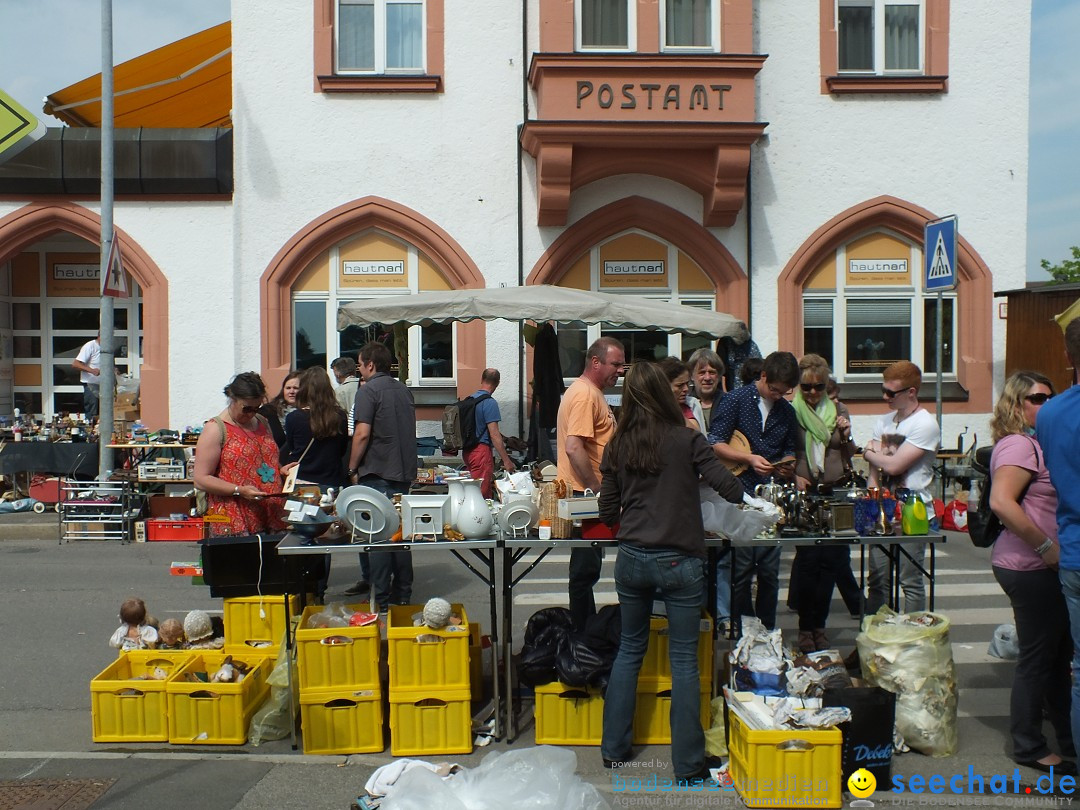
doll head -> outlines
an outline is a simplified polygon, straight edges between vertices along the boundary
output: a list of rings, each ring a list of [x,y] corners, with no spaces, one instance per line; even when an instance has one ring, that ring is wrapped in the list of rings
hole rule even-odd
[[[146,615],[146,607],[144,602],[141,598],[135,597],[129,597],[122,603],[119,613],[119,618],[126,624],[134,626],[138,626],[145,623]]]
[[[170,618],[161,622],[158,632],[160,643],[165,647],[172,648],[178,646],[184,639],[184,631],[183,626],[179,620],[174,618]]]
[[[199,642],[205,641],[211,638],[213,634],[211,622],[209,615],[205,611],[199,610],[191,610],[184,619],[183,629],[188,641],[193,644]]]

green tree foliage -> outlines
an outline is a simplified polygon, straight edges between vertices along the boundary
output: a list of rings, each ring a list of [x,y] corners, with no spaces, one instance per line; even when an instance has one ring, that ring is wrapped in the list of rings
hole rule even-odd
[[[1050,274],[1053,279],[1052,283],[1080,283],[1080,246],[1071,246],[1072,258],[1063,260],[1060,264],[1053,265],[1045,259],[1040,262],[1041,267]]]

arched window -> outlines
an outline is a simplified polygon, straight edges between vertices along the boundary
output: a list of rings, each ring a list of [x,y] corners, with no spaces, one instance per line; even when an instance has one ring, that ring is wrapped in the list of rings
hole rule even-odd
[[[830,363],[839,380],[853,382],[879,379],[884,368],[897,360],[911,359],[926,373],[936,373],[936,293],[928,293],[922,289],[922,248],[888,230],[878,230],[844,242],[822,261],[812,273],[803,289],[803,350],[820,354]],[[942,366],[945,379],[955,379],[956,296],[954,291],[943,297]]]
[[[598,243],[581,255],[570,267],[559,283],[567,287],[637,296],[652,300],[713,309],[716,295],[715,285],[696,262],[674,244],[638,229],[630,229]],[[628,363],[637,360],[658,360],[669,355],[687,358],[695,349],[711,345],[710,338],[638,329],[619,329],[601,325],[582,327],[561,325],[557,328],[564,375],[569,378],[579,376],[583,369],[585,352],[589,344],[602,335],[609,335],[623,342]]]
[[[293,336],[292,350],[296,368],[327,367],[338,356],[347,355],[355,358],[361,346],[372,340],[385,343],[390,350],[401,379],[413,386],[454,384],[457,366],[454,325],[415,326],[396,330],[391,325],[351,326],[341,332],[337,332],[336,315],[338,307],[348,303],[390,295],[406,295],[420,291],[449,290],[451,286],[428,257],[414,245],[373,227],[335,243],[310,262],[292,285]]]

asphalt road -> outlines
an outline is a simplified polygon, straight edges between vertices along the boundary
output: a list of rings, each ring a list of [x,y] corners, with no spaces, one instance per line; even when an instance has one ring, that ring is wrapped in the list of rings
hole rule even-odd
[[[178,746],[152,743],[98,744],[92,743],[89,681],[115,657],[106,640],[117,625],[117,608],[128,595],[140,595],[157,618],[182,617],[192,608],[221,611],[221,601],[185,578],[169,575],[170,562],[199,559],[195,543],[59,542],[54,516],[0,515],[0,635],[5,652],[0,659],[0,780],[100,778],[117,780],[93,806],[95,810],[137,808],[347,808],[374,768],[391,760],[390,754],[316,757],[293,751],[287,739],[257,746]],[[1008,698],[1013,665],[985,655],[994,626],[1012,619],[1006,600],[992,577],[987,552],[972,548],[965,535],[952,535],[938,555],[938,609],[953,622],[951,638],[960,684],[959,752],[940,760],[912,752],[894,758],[893,773],[904,777],[959,774],[1008,775],[1010,790],[1015,767],[1007,754]],[[487,588],[447,554],[416,556],[415,601],[438,595],[466,605],[487,631]],[[682,806],[697,807],[743,806],[728,794],[677,797],[616,792],[595,748],[577,747],[578,773],[604,793],[614,807]],[[565,603],[566,554],[552,554],[518,587],[514,615],[518,648],[525,619],[538,607]],[[836,600],[829,636],[844,654],[851,650],[858,627]],[[668,746],[650,746],[640,752],[628,775],[646,779],[669,762]],[[331,575],[330,594],[338,593],[357,578],[358,564],[338,557]],[[989,806],[994,796],[919,795],[921,804]],[[596,591],[598,604],[614,600],[611,553]],[[503,740],[467,756],[440,757],[474,768],[487,753],[507,748]],[[910,806],[917,797],[879,792],[873,798],[876,805]],[[533,745],[532,729],[527,720],[514,747]],[[781,624],[793,639],[796,619],[781,606]],[[1038,773],[1019,768],[1020,783],[1034,784]],[[996,796],[997,802],[1041,798],[1034,796]],[[785,552],[784,578],[792,556]]]

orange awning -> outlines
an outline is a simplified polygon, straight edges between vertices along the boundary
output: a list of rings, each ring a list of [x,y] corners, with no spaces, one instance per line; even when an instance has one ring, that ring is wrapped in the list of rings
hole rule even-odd
[[[231,22],[225,22],[117,65],[114,69],[114,127],[195,128],[231,126],[232,89],[231,84]],[[55,116],[72,127],[101,127],[101,77],[100,73],[47,96],[44,112]]]

